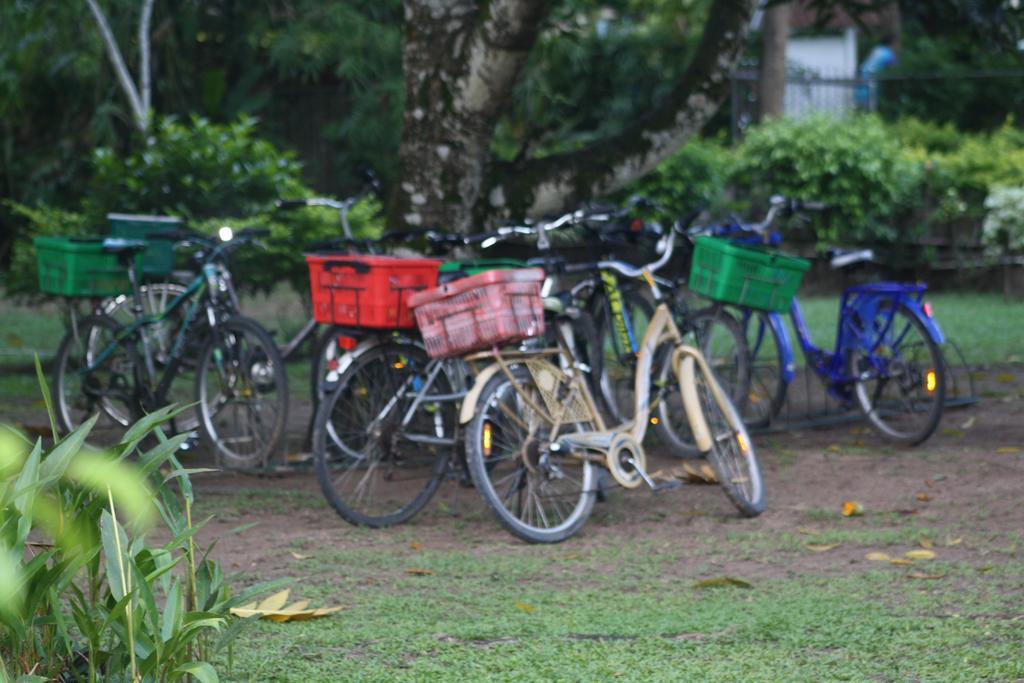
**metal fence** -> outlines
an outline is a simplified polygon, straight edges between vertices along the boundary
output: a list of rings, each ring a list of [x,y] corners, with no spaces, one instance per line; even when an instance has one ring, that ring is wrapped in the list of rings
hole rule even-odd
[[[855,111],[877,112],[889,118],[908,116],[952,122],[961,129],[972,130],[990,129],[999,125],[1009,116],[1024,116],[1024,69],[1001,69],[955,73],[882,74],[870,79],[839,77],[804,72],[788,73],[783,108],[787,116],[801,116],[818,112],[839,115]],[[756,70],[742,69],[733,74],[731,81],[730,111],[731,133],[734,141],[742,138],[743,132],[758,119],[758,106],[759,79]]]

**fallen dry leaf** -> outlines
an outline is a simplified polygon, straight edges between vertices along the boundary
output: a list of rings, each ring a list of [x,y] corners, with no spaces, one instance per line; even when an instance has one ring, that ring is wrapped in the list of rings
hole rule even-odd
[[[936,556],[935,552],[928,550],[912,550],[905,553],[903,557],[913,560],[930,560],[935,558]]]
[[[817,530],[805,527],[798,527],[796,530],[798,533],[806,535],[814,535],[818,533]]]
[[[915,497],[918,501],[927,502],[933,499],[928,493],[924,492],[918,492]]]
[[[261,602],[254,602],[229,610],[232,615],[244,618],[257,617],[277,622],[298,621],[321,617],[340,611],[341,607],[319,608],[308,609],[309,600],[298,601],[286,606],[289,594],[289,588],[272,595]]]
[[[727,576],[721,576],[698,581],[693,584],[693,588],[698,589],[718,587],[731,586],[746,588],[753,588],[753,584],[747,581],[733,577]]]
[[[996,452],[1000,454],[1015,454],[1020,452],[1020,448],[1016,447],[1001,447],[996,449]]]
[[[931,539],[923,535],[919,540],[919,544],[922,548],[929,549],[933,548],[933,543]]]
[[[526,613],[533,613],[536,609],[531,605],[526,603],[520,602],[515,603],[515,608],[520,610]]]
[[[974,425],[976,420],[976,416],[970,416],[965,422],[961,424],[961,429],[970,429]]]
[[[962,543],[962,537],[952,538],[947,536],[945,542],[945,546],[954,546],[958,545]]]
[[[888,554],[882,552],[870,552],[864,557],[870,561],[882,561],[887,562],[892,560]]]
[[[945,574],[929,574],[918,572],[911,572],[906,575],[910,578],[926,580],[934,580],[944,578]]]
[[[418,568],[407,568],[404,573],[415,575],[432,575],[435,573],[433,570]]]
[[[842,506],[841,513],[844,517],[858,516],[863,514],[864,512],[863,506],[859,502],[853,501],[844,501]]]
[[[842,544],[838,543],[828,544],[813,544],[809,543],[804,545],[808,549],[815,552],[826,552],[835,548]]]
[[[912,507],[908,509],[900,509],[896,512],[901,515],[912,515],[917,514],[921,511]]]
[[[827,452],[837,453],[841,452],[841,446],[838,444],[830,444],[826,449]]]
[[[409,548],[413,550],[421,550],[423,546],[419,543],[415,541],[411,541],[409,544]]]
[[[890,564],[898,566],[905,566],[912,565],[913,561],[908,559],[894,558],[889,560]]]
[[[313,556],[309,555],[305,555],[291,550],[291,554],[295,559],[300,560],[310,559]]]

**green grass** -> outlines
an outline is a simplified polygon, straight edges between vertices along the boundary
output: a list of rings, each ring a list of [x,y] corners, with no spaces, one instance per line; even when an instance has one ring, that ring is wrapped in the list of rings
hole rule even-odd
[[[341,605],[344,611],[323,620],[284,624],[261,622],[236,644],[232,671],[221,670],[225,680],[633,680],[637,681],[1010,680],[1024,676],[1020,586],[1024,571],[1019,564],[1007,564],[983,573],[964,563],[930,563],[917,570],[944,575],[938,580],[912,579],[906,569],[863,562],[860,571],[840,578],[807,576],[763,581],[746,576],[754,587],[695,588],[695,580],[709,576],[670,549],[624,540],[614,548],[574,554],[569,548],[518,546],[502,553],[491,550],[411,551],[402,546],[316,551],[314,559],[295,563],[295,571],[306,577],[292,592],[316,605]],[[424,576],[405,573],[411,567],[435,572]]]

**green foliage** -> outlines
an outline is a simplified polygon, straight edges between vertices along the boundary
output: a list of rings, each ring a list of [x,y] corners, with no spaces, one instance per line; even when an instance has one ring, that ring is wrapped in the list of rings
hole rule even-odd
[[[38,271],[33,238],[37,236],[50,236],[54,235],[75,236],[99,234],[100,230],[82,214],[41,204],[35,207],[31,207],[9,201],[2,204],[14,214],[26,221],[27,227],[21,231],[11,245],[11,261],[9,269],[0,275],[0,282],[7,295],[20,296],[33,295],[38,292]]]
[[[231,640],[240,626],[228,611],[253,591],[232,599],[218,564],[197,554],[191,517],[192,493],[187,470],[182,469],[174,454],[186,437],[165,438],[159,427],[176,413],[170,408],[157,411],[136,423],[110,453],[93,452],[85,444],[96,417],[65,437],[46,450],[41,440],[32,442],[10,428],[0,426],[0,578],[0,678],[25,675],[82,680],[182,680],[188,673],[203,681],[217,681],[215,670],[205,661]],[[170,539],[162,544],[147,545],[144,535],[158,515]],[[162,484],[152,487],[149,482],[166,465],[175,469]],[[44,397],[49,394],[36,361]],[[156,437],[157,442],[146,451],[142,445]]]
[[[984,205],[987,212],[983,226],[983,240],[985,244],[1003,253],[1024,251],[1024,186],[994,188],[986,199]]]
[[[268,228],[271,232],[268,238],[261,240],[263,245],[240,250],[234,255],[231,267],[234,280],[243,289],[269,291],[282,282],[287,282],[299,292],[308,290],[309,279],[302,249],[313,243],[339,237],[343,235],[337,210],[320,207],[310,207],[300,210],[261,213],[239,218],[211,218],[192,225],[205,234],[215,234],[220,226]],[[349,213],[349,221],[354,235],[361,237],[378,236],[383,230],[383,219],[378,200],[367,198],[355,205]]]
[[[689,142],[674,155],[658,166],[655,171],[639,181],[634,188],[640,195],[647,197],[678,215],[703,207],[713,211],[723,203],[726,186],[736,160],[733,151],[714,141],[698,139]]]
[[[959,148],[964,138],[963,133],[955,128],[952,123],[947,122],[940,124],[911,117],[904,117],[886,124],[893,136],[905,147],[919,148],[931,153],[947,153],[952,152]]]
[[[86,204],[86,213],[98,219],[111,211],[176,215],[191,219],[200,219],[223,215],[244,215],[266,210],[276,198],[302,196],[306,191],[300,180],[300,166],[293,155],[256,136],[256,119],[244,116],[235,122],[225,125],[215,124],[203,118],[192,117],[186,125],[170,119],[163,119],[155,129],[153,143],[122,158],[110,148],[99,148],[94,154],[95,170]]]
[[[742,191],[756,197],[764,197],[776,193],[799,199],[823,201],[830,207],[826,221],[817,228],[818,238],[823,241],[852,240],[895,240],[903,236],[894,215],[911,201],[919,175],[917,168],[904,156],[898,143],[889,135],[881,121],[875,117],[859,116],[838,119],[825,116],[812,116],[808,118],[775,120],[752,129],[745,139],[733,179]]]

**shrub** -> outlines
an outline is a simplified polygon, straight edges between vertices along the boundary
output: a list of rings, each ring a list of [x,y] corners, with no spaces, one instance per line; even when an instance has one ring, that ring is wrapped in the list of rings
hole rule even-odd
[[[987,212],[984,220],[982,237],[985,244],[999,253],[1024,252],[1024,186],[1020,187],[1005,187],[993,189],[986,199],[984,205]]]
[[[896,215],[911,203],[919,177],[919,169],[903,154],[899,145],[878,118],[867,116],[856,116],[840,119],[824,116],[812,116],[807,118],[774,120],[750,130],[740,151],[732,179],[739,191],[755,198],[762,198],[777,193],[799,199],[823,201],[830,207],[825,219],[816,229],[818,239],[825,242],[848,241],[893,241],[902,236]]]
[[[677,215],[684,214],[702,206],[714,211],[724,202],[726,183],[734,163],[734,153],[715,141],[696,139],[689,142],[671,157],[659,165],[656,170],[638,182],[633,191],[658,203]]]
[[[109,148],[99,148],[94,155],[95,170],[85,205],[87,215],[100,222],[108,211],[176,215],[189,219],[201,219],[226,215],[242,216],[266,211],[276,198],[306,196],[308,191],[300,180],[300,164],[292,153],[282,151],[269,142],[256,136],[256,119],[244,117],[228,125],[215,124],[195,116],[186,125],[171,119],[164,119],[156,126],[151,144],[122,158]]]
[[[232,599],[218,564],[197,553],[191,516],[192,490],[187,473],[173,455],[187,436],[166,439],[159,427],[175,414],[170,408],[154,412],[131,427],[112,453],[97,453],[84,445],[96,417],[62,439],[54,433],[54,445],[48,449],[7,427],[0,429],[0,681],[28,674],[30,680],[180,680],[190,675],[204,682],[218,679],[207,659],[237,635],[241,622],[230,615],[230,609],[267,586],[255,587]],[[159,515],[171,540],[161,545],[147,545],[143,534]],[[163,484],[153,487],[147,482],[164,465],[174,468]],[[154,436],[158,441],[147,451],[141,445]]]

